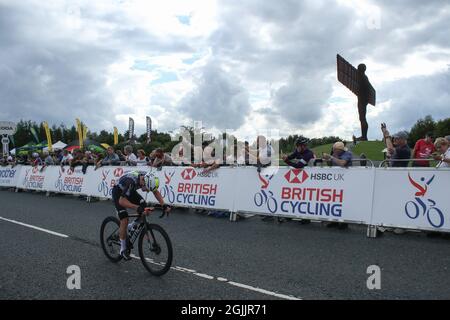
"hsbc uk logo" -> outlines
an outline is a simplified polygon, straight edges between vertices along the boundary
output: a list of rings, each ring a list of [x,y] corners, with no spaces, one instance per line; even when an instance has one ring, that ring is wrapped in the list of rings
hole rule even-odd
[[[195,169],[191,168],[187,168],[181,172],[181,177],[185,180],[192,180],[196,177],[197,173],[196,173]]]
[[[303,170],[299,169],[291,169],[293,170],[289,170],[284,176],[287,181],[292,184],[301,184],[309,178],[309,176],[307,172]]]
[[[122,176],[124,174],[124,170],[121,168],[116,168],[114,171],[114,176],[118,178]]]

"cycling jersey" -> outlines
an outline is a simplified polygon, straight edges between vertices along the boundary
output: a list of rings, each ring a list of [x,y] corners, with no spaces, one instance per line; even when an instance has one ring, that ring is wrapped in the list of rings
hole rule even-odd
[[[112,198],[116,208],[120,220],[127,218],[128,214],[126,208],[122,207],[119,202],[120,197],[125,197],[129,201],[134,204],[138,205],[144,200],[137,191],[137,190],[141,188],[139,181],[141,176],[143,176],[147,173],[143,171],[132,171],[134,172],[127,173],[120,177],[117,183],[114,187],[112,191]]]
[[[146,172],[144,171],[132,171],[134,172],[127,173],[120,177],[116,186],[121,192],[121,196],[128,198],[129,197],[139,189],[141,188],[140,183],[140,177],[145,176]]]

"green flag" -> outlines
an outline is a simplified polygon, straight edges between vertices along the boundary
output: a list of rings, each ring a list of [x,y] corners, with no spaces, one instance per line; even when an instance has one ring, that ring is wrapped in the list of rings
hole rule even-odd
[[[35,128],[33,126],[32,128],[31,126],[30,131],[37,143],[39,143],[39,139]]]

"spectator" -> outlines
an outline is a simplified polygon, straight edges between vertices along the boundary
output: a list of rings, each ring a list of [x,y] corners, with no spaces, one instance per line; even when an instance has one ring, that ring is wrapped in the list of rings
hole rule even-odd
[[[56,164],[60,164],[64,155],[63,156],[63,151],[61,150],[56,150],[55,156],[56,158]]]
[[[4,166],[8,165],[8,157],[5,153],[5,155],[1,156],[0,161],[0,165]]]
[[[73,156],[70,154],[68,150],[64,150],[63,153],[63,155],[60,162],[61,166],[70,165],[71,160],[73,159]]]
[[[163,149],[159,148],[155,150],[154,151],[154,159],[152,163],[152,167],[155,167],[170,166],[174,165],[172,160],[170,156],[166,153],[164,153]]]
[[[38,153],[36,153],[36,152],[32,154],[32,159],[30,160],[30,164],[34,167],[41,165],[43,165],[43,161]]]
[[[146,158],[146,154],[144,150],[142,149],[141,149],[137,151],[137,158],[136,165],[139,166],[145,166],[149,164],[149,160],[147,156]]]
[[[28,159],[28,155],[24,154],[26,155],[19,156],[16,160],[16,164],[26,165],[29,164]]]
[[[206,174],[207,174],[212,171],[218,168],[219,168],[223,161],[224,160],[219,158],[221,157],[216,157],[215,150],[210,144],[209,146],[205,147],[204,151],[203,152],[203,165],[202,167],[206,169],[201,173]]]
[[[301,169],[308,165],[309,161],[315,157],[312,151],[308,149],[307,144],[307,140],[303,138],[298,138],[295,142],[296,148],[291,155],[287,156],[285,154],[282,158],[285,163],[290,166]],[[300,224],[308,224],[312,221],[305,219],[300,219]],[[282,218],[278,220],[281,222],[286,220]]]
[[[344,143],[340,141],[338,141],[333,145],[332,152],[333,155],[331,155],[324,153],[322,158],[328,161],[330,160],[332,164],[332,166],[338,166],[346,168],[347,167],[352,166],[352,160],[353,156],[351,152],[348,151],[345,147]]]
[[[120,159],[118,155],[118,154],[115,153],[113,147],[108,147],[107,151],[107,155],[101,160],[100,159],[97,163],[96,168],[97,169],[101,166],[115,165],[119,165],[120,163]]]
[[[446,139],[449,143],[450,145],[450,135],[448,135],[445,137]]]
[[[70,168],[72,171],[78,166],[82,166],[82,170],[83,174],[85,174],[87,169],[87,165],[88,165],[86,157],[80,149],[76,149],[73,153],[74,153],[73,159],[70,162]]]
[[[283,161],[288,165],[297,168],[303,168],[308,165],[309,161],[314,158],[314,155],[312,151],[308,149],[307,144],[307,140],[302,138],[298,138],[295,143],[296,147],[296,148],[291,155],[287,156],[286,155],[282,157]]]
[[[135,154],[133,152],[133,147],[130,145],[128,145],[124,147],[125,159],[126,165],[132,166],[136,166],[137,162],[137,158]]]
[[[16,165],[16,161],[14,157],[10,155],[6,158],[6,160],[8,165],[14,166]]]
[[[430,165],[429,161],[425,160],[430,158],[431,154],[435,152],[436,151],[435,147],[433,143],[433,137],[431,133],[427,133],[424,139],[419,139],[416,143],[412,153],[412,157],[415,159],[424,159],[424,161],[416,160],[418,161],[413,161],[413,167],[429,167]]]
[[[433,155],[434,160],[439,161],[439,162],[436,167],[439,168],[446,168],[450,167],[450,142],[445,138],[437,138],[435,142],[435,147],[438,153]]]
[[[96,161],[96,157],[94,155],[91,151],[85,151],[84,155],[84,159],[83,160],[88,166],[91,165],[95,165]]]
[[[53,158],[49,153],[48,151],[43,151],[43,165],[41,169],[40,168],[40,172],[44,171],[44,169],[48,166],[54,165],[55,163],[54,159]]]
[[[47,166],[54,165],[55,163],[53,158],[48,151],[44,151],[43,153],[44,159],[44,165]]]
[[[118,151],[116,153],[119,158],[119,162],[125,162],[126,160],[126,158],[120,150],[116,150]]]
[[[333,166],[337,166],[347,168],[352,165],[353,154],[346,149],[344,143],[338,140],[333,146],[332,151],[333,155],[323,154],[323,159],[331,161]],[[341,230],[349,228],[347,223],[335,222],[331,222],[327,224],[327,228],[336,227]]]
[[[394,142],[391,138],[388,130],[387,129],[386,124],[382,123],[381,127],[387,148],[388,156],[391,160],[390,165],[393,167],[408,167],[409,161],[403,161],[411,158],[411,150],[407,144],[407,140],[408,134],[405,132],[399,132],[394,135]]]

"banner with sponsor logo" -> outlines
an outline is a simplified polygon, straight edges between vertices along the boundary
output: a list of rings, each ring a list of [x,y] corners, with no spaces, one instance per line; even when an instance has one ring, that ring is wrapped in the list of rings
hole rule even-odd
[[[450,202],[447,197],[450,186],[450,170],[441,170],[412,168],[408,169],[326,168],[315,168],[297,169],[268,167],[258,172],[255,167],[221,168],[204,175],[204,169],[197,169],[189,167],[164,167],[160,170],[144,167],[102,167],[96,170],[89,166],[85,175],[79,166],[73,172],[68,166],[63,170],[58,166],[47,167],[41,172],[40,167],[20,166],[13,167],[0,167],[0,186],[74,194],[80,194],[111,199],[111,190],[122,175],[137,170],[146,172],[153,170],[160,180],[159,190],[166,202],[175,206],[224,210],[317,220],[331,220],[414,229],[450,232]],[[141,193],[147,201],[156,202],[153,193]]]
[[[450,171],[446,170],[422,169],[415,168],[414,170],[379,169],[376,176],[374,198],[372,225],[379,225],[438,231],[450,230],[450,202],[449,198],[450,182]]]
[[[204,173],[204,169],[198,169],[190,167],[163,167],[158,173],[160,180],[160,185],[159,190],[167,203],[177,206],[205,208],[211,209],[228,210],[232,211],[234,204],[234,193],[237,187],[235,183],[235,179],[237,171],[230,168],[223,168],[208,173]],[[157,202],[153,194],[149,193],[147,201]]]
[[[88,195],[87,188],[86,188],[90,174],[87,170],[86,174],[82,173],[82,166],[75,167],[74,170],[67,166],[63,168],[58,166],[54,166],[45,168],[45,172],[46,176],[44,190],[59,193],[63,193],[83,195]]]
[[[5,167],[0,167],[0,186],[3,187],[16,187],[18,181],[22,166],[15,166],[13,169],[10,165]]]
[[[101,167],[96,170],[90,167],[88,182],[86,186],[86,190],[89,195],[94,197],[107,198],[112,198],[112,189],[115,185],[119,178],[123,175],[129,172],[137,170],[137,167]]]
[[[265,214],[316,220],[337,220],[361,223],[370,223],[371,213],[374,169],[356,168],[345,169],[341,168],[315,168],[297,169],[269,167],[262,170],[258,173],[254,168],[238,168],[239,172],[236,178],[236,186],[239,190],[236,195],[236,201],[235,208],[239,211],[253,212]]]
[[[49,176],[48,172],[42,171],[41,173],[41,167],[22,166],[20,172],[17,182],[17,188],[22,189],[37,190],[46,191],[46,181]],[[50,168],[50,172],[51,170],[53,168]]]

